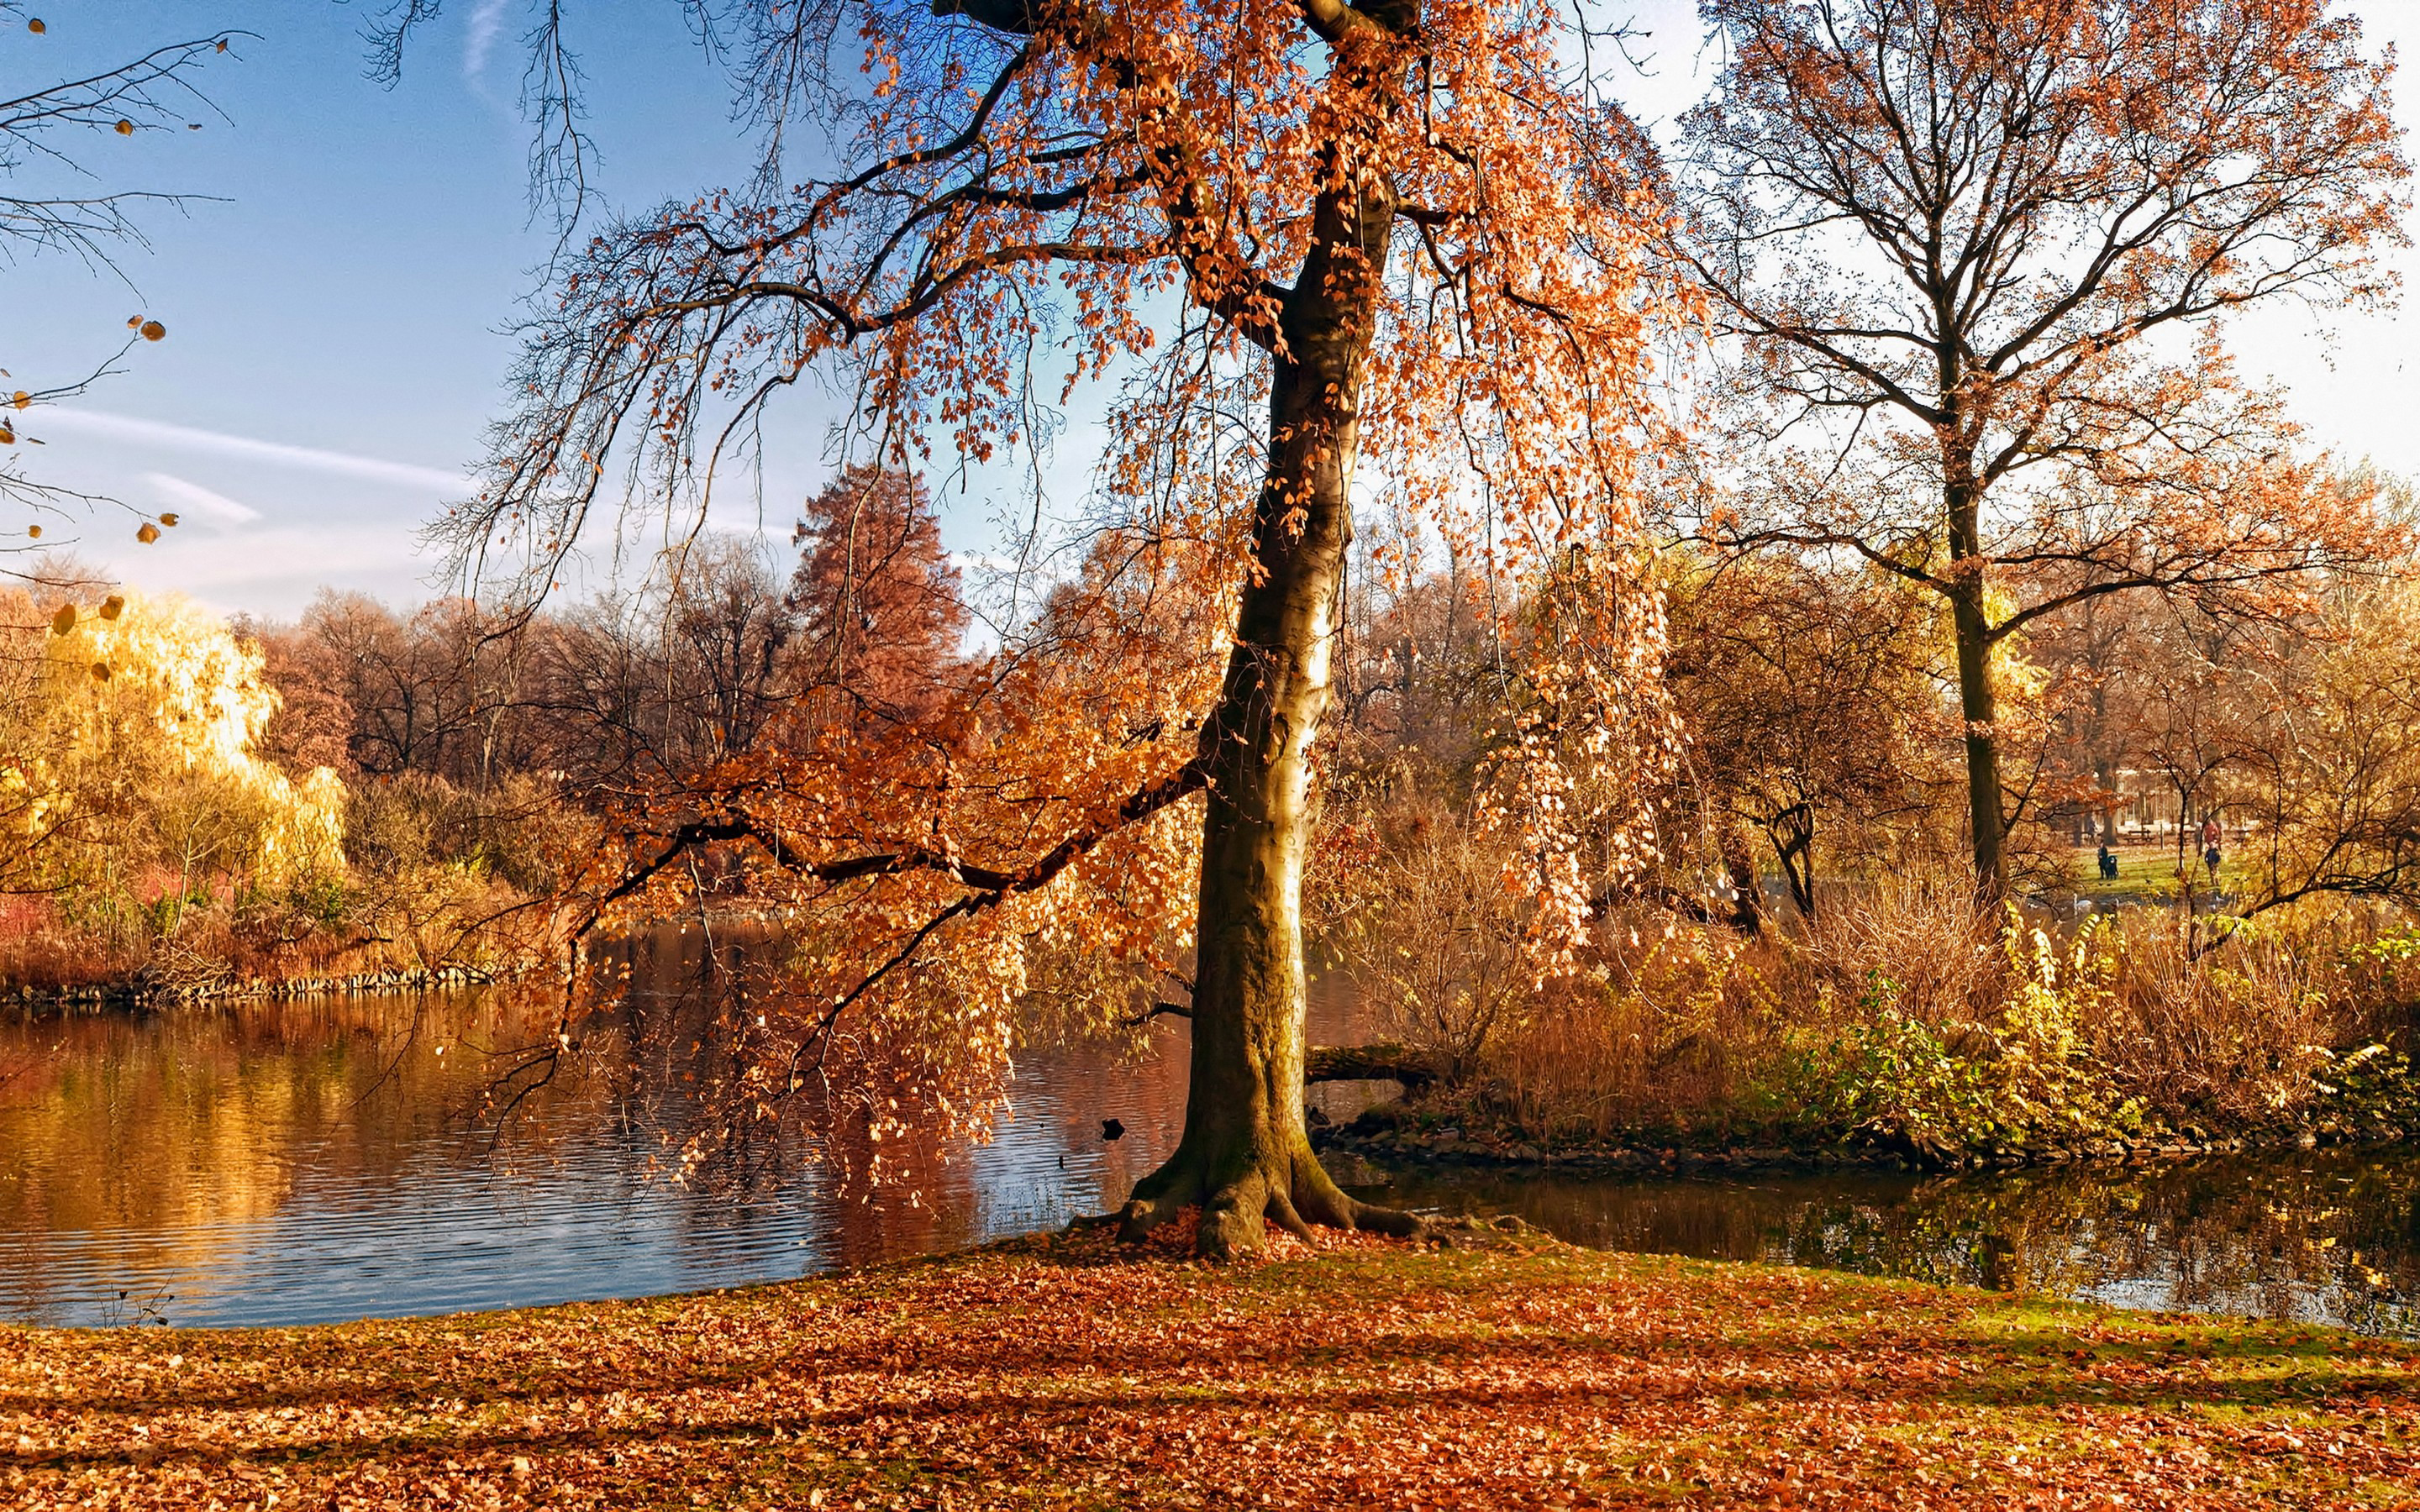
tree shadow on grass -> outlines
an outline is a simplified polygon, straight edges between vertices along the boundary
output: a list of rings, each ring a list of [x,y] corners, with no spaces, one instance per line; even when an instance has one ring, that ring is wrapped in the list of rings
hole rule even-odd
[[[1658,1336],[1652,1316],[1617,1332],[1468,1335],[1469,1318],[1335,1338],[1286,1334],[1292,1309],[1273,1307],[1216,1336],[1195,1317],[1164,1319],[1162,1335],[1123,1334],[1109,1350],[1097,1340],[911,1337],[892,1325],[861,1337],[783,1351],[776,1357],[604,1374],[597,1358],[564,1359],[538,1381],[461,1375],[464,1357],[427,1362],[426,1374],[372,1387],[236,1388],[201,1396],[89,1396],[70,1401],[83,1426],[114,1417],[106,1436],[131,1440],[148,1428],[155,1443],[54,1452],[0,1446],[0,1468],[56,1473],[204,1467],[232,1471],[302,1460],[322,1475],[343,1475],[370,1462],[428,1465],[453,1455],[548,1458],[659,1452],[684,1444],[727,1457],[736,1442],[768,1454],[789,1440],[883,1457],[889,1435],[906,1432],[978,1461],[999,1443],[1054,1440],[1113,1427],[1156,1443],[1221,1412],[1282,1421],[1307,1416],[1403,1423],[1443,1415],[1514,1425],[1593,1421],[1718,1425],[1752,1420],[1778,1406],[1806,1420],[1853,1422],[1879,1409],[1888,1421],[1924,1411],[1987,1420],[2015,1411],[2267,1412],[2390,1400],[2408,1409],[2420,1394],[2410,1350],[2366,1345],[2363,1359],[2330,1359],[2326,1335],[2201,1325],[2142,1328],[2114,1340],[2048,1319],[1984,1332],[1959,1326],[1978,1309],[1954,1304],[1889,1319],[1858,1341],[1750,1330],[1734,1339]],[[617,1393],[644,1421],[582,1423],[540,1431],[509,1426],[500,1409],[564,1411]],[[184,1443],[176,1417],[194,1412],[260,1413],[258,1444],[229,1446],[223,1418],[208,1443]],[[274,1414],[301,1407],[409,1410],[428,1403],[408,1425],[300,1425]],[[213,1338],[219,1356],[274,1367],[291,1337],[236,1335]],[[0,1394],[0,1411],[21,1420],[62,1406],[58,1396]],[[1930,1352],[1909,1353],[1911,1324],[1947,1330]],[[494,1420],[493,1425],[430,1436],[430,1419]],[[2178,1358],[2179,1339],[2208,1341],[2212,1358]],[[1259,1356],[1219,1355],[1218,1346],[1248,1339]],[[1509,1315],[1529,1300],[1513,1288],[1499,1295]],[[816,1405],[829,1394],[861,1391],[865,1399]],[[2217,1373],[2249,1365],[2263,1372],[2246,1379]]]

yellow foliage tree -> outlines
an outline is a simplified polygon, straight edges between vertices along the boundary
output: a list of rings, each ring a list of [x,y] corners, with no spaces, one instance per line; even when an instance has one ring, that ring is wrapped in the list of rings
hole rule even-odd
[[[37,656],[21,659],[0,784],[18,884],[52,889],[138,881],[138,869],[163,867],[177,873],[179,903],[218,876],[254,887],[273,887],[342,869],[344,788],[333,770],[318,768],[299,783],[254,752],[281,700],[263,678],[263,654],[215,618],[179,598],[113,594],[97,604],[62,603],[50,615]]]

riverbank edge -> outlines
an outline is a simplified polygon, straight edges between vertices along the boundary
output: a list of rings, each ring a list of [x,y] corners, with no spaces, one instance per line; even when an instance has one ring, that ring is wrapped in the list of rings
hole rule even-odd
[[[2252,1130],[2234,1135],[2194,1137],[2163,1133],[2137,1137],[2107,1135],[2054,1145],[1942,1150],[1878,1143],[1723,1140],[1710,1143],[1638,1136],[1547,1148],[1518,1136],[1466,1132],[1459,1123],[1444,1121],[1424,1125],[1402,1118],[1373,1123],[1367,1114],[1353,1123],[1311,1128],[1312,1147],[1344,1185],[1380,1184],[1348,1180],[1353,1160],[1403,1167],[1479,1167],[1579,1175],[1681,1176],[1729,1172],[1843,1170],[1947,1173],[2085,1165],[2150,1165],[2293,1149],[2400,1148],[2412,1137],[2397,1125],[2348,1126],[2333,1119]]]
[[[37,1011],[64,1009],[131,1009],[218,1001],[281,1000],[317,995],[357,995],[494,985],[564,969],[560,950],[528,951],[517,959],[476,964],[462,964],[302,977],[229,975],[203,981],[167,981],[147,976],[143,970],[111,980],[63,986],[52,982],[0,986],[0,1008]],[[659,918],[595,934],[587,949],[625,948],[635,938],[666,929],[759,930],[780,926],[795,911],[739,908]]]
[[[2196,1505],[2406,1505],[2420,1478],[2420,1348],[2311,1325],[2155,1314],[1797,1268],[1591,1252],[1528,1231],[1471,1227],[1442,1246],[1321,1232],[1317,1253],[1280,1236],[1271,1258],[1213,1267],[1064,1232],[763,1286],[531,1309],[277,1329],[0,1330],[0,1479],[12,1507],[201,1505],[210,1498],[352,1506],[1233,1506],[1237,1445],[1252,1444],[1252,1485],[1271,1505],[1404,1504],[1413,1493],[1455,1505],[1770,1505],[1777,1493],[1877,1496],[1921,1482],[1924,1504],[2049,1504],[2050,1495],[2165,1489]]]
[[[318,995],[361,995],[492,985],[528,977],[546,964],[533,963],[521,966],[495,969],[462,966],[365,972],[324,977],[237,979],[203,984],[168,984],[132,980],[90,984],[70,988],[21,987],[0,995],[0,1006],[33,1012],[65,1010],[136,1010],[169,1005],[288,999]]]

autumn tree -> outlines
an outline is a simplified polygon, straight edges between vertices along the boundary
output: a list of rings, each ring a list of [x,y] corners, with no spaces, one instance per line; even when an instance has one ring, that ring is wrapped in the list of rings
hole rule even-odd
[[[2289,623],[2246,623],[2194,613],[2142,618],[2130,626],[2122,655],[2097,668],[2110,695],[2094,712],[2102,748],[2121,754],[2137,780],[2173,806],[2173,876],[2185,902],[2203,900],[2239,919],[2323,896],[2373,898],[2407,904],[2420,899],[2420,608],[2406,558],[2392,575],[2341,581],[2309,612]],[[2208,817],[2223,820],[2229,870],[2221,879],[2201,870],[2200,825]],[[2067,655],[2094,648],[2088,632],[2064,647]]]
[[[672,782],[754,746],[796,694],[802,616],[785,598],[784,585],[763,544],[752,537],[707,532],[665,550],[642,583],[530,618],[506,632],[518,663],[509,703],[499,712],[509,730],[502,743],[518,769],[546,772],[576,801],[593,801],[597,792]]]
[[[1943,730],[1933,667],[1934,620],[1926,602],[1895,578],[1857,563],[1835,568],[1775,552],[1723,564],[1675,553],[1668,567],[1674,604],[1668,677],[1677,711],[1691,733],[1686,770],[1714,812],[1714,825],[1739,824],[1762,841],[1802,917],[1815,916],[1818,838],[1844,855],[1870,833],[1898,822],[1903,832],[1933,807],[1931,782],[1946,775],[1935,758]],[[1735,888],[1756,893],[1761,867],[1717,828],[1713,846]]]
[[[296,673],[306,668],[312,702],[330,702],[349,713],[348,755],[352,765],[372,776],[421,772],[475,784],[492,768],[488,748],[497,715],[506,702],[512,643],[475,607],[461,599],[441,597],[403,616],[365,594],[323,591],[307,609],[280,656]]]
[[[2363,54],[2359,23],[2318,0],[1706,0],[1729,56],[1713,96],[1684,119],[1687,231],[1674,248],[1707,295],[1761,406],[1726,455],[1758,459],[1710,525],[1726,541],[1850,550],[1945,599],[1954,629],[1974,864],[1987,892],[2003,885],[2008,816],[1993,649],[2031,622],[2085,597],[2146,591],[2257,610],[2311,573],[2369,553],[2366,514],[2302,459],[2275,400],[2234,379],[2220,344],[2222,317],[2255,303],[2373,304],[2393,286],[2379,252],[2398,245],[2407,169],[2387,101],[2392,65]]]
[[[1457,804],[1467,801],[1493,733],[1504,723],[1509,681],[1517,669],[1507,661],[1484,601],[1485,582],[1459,552],[1426,553],[1418,542],[1382,534],[1357,546],[1356,582],[1347,606],[1337,694],[1339,705],[1331,764],[1348,776],[1365,767],[1376,775],[1405,767],[1419,785],[1435,788]]]
[[[293,626],[273,624],[240,614],[229,621],[236,637],[256,648],[262,658],[264,681],[279,692],[279,704],[265,724],[257,744],[260,755],[292,776],[301,776],[324,765],[342,777],[354,770],[351,744],[355,724],[354,711],[345,690],[343,675],[324,641]]]
[[[789,663],[796,656],[802,615],[786,600],[775,573],[756,542],[737,536],[707,537],[673,555],[659,596],[663,698],[674,728],[675,767],[702,765],[749,748],[762,736],[796,686]]]
[[[0,889],[85,894],[106,909],[160,888],[179,917],[191,896],[225,878],[262,886],[340,869],[342,782],[325,767],[291,777],[258,755],[258,741],[280,699],[262,678],[263,653],[213,618],[178,599],[95,591],[90,596],[58,594],[30,627],[21,618],[35,600],[8,594],[6,634],[13,679],[0,727]]]
[[[2230,810],[2249,830],[2235,857],[2239,881],[2228,910],[2241,918],[2321,895],[2371,897],[2411,905],[2420,902],[2420,592],[2408,578],[2346,592],[2332,605],[2324,633],[2277,647],[2272,656],[2241,658],[2223,672],[2235,687],[2231,702],[2256,716],[2240,722],[2226,763]]]
[[[223,31],[149,47],[118,65],[35,85],[0,101],[0,251],[12,260],[42,255],[63,255],[112,273],[121,248],[142,243],[143,212],[175,207],[180,196],[154,190],[103,187],[117,177],[97,169],[87,141],[104,152],[118,140],[201,129],[194,116],[210,111],[194,77],[241,33]],[[126,321],[115,351],[77,373],[24,379],[28,386],[0,391],[0,497],[23,517],[7,532],[20,538],[0,552],[39,551],[47,520],[64,517],[99,501],[23,471],[22,445],[39,440],[39,409],[82,393],[137,346],[165,338],[165,324],[139,313]],[[8,27],[6,48],[20,54],[39,52],[52,36],[52,24],[14,0],[0,0],[0,24]],[[178,519],[172,513],[139,519],[136,534],[147,545]],[[21,364],[0,353],[0,374]]]
[[[1559,641],[1540,658],[1506,807],[1549,924],[1584,916],[1589,881],[1562,826],[1573,767],[1610,760],[1630,731],[1661,729],[1639,704],[1658,628],[1635,557],[1633,461],[1644,415],[1646,157],[1568,17],[1497,0],[1204,0],[1142,8],[1125,0],[951,0],[924,8],[838,1],[730,8],[774,141],[808,103],[834,130],[830,172],[789,192],[721,191],[603,229],[536,303],[515,409],[479,500],[452,517],[466,562],[525,542],[544,585],[612,481],[652,478],[677,493],[809,372],[842,382],[872,464],[904,472],[936,451],[978,463],[1037,435],[1036,373],[1046,365],[1111,397],[1095,493],[1130,548],[1092,556],[1084,595],[1109,607],[1148,601],[1174,578],[1222,613],[1149,632],[1183,641],[1186,675],[1145,675],[1122,653],[1123,612],[1076,618],[1098,636],[1017,638],[914,726],[833,730],[724,769],[649,807],[594,900],[602,908],[670,881],[695,846],[742,847],[814,929],[797,1009],[739,1047],[768,1110],[851,1047],[907,1073],[997,1051],[1028,941],[1076,938],[1107,954],[1193,949],[1190,1090],[1181,1143],[1123,1209],[1129,1236],[1194,1210],[1206,1254],[1257,1248],[1267,1224],[1412,1227],[1342,1195],[1312,1158],[1303,1124],[1302,861],[1356,494],[1384,493],[1501,575],[1571,561]],[[798,182],[777,163],[757,185]]]
[[[789,589],[789,603],[805,615],[802,673],[819,686],[842,689],[873,713],[910,714],[930,702],[969,622],[956,571],[948,559],[923,483],[915,476],[861,464],[849,469],[810,500],[793,538],[802,554]]]
[[[2122,770],[2133,751],[2134,714],[2159,672],[2153,659],[2140,656],[2139,617],[2122,598],[2086,599],[2037,623],[2029,638],[2036,656],[2052,671],[2055,689],[2054,756],[2069,785],[2068,811],[2080,825],[2077,842],[2118,843],[2117,811]]]

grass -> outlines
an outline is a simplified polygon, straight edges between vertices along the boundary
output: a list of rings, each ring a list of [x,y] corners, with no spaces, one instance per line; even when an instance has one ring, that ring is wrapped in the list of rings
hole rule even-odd
[[[1252,1265],[1208,1269],[1087,1239],[1032,1240],[970,1255],[724,1293],[326,1328],[213,1332],[0,1330],[0,1502],[11,1507],[1075,1507],[1417,1506],[2366,1507],[2420,1506],[2420,1350],[2317,1328],[2126,1314],[1816,1272],[1599,1254],[1521,1236],[1452,1251],[1342,1239]]]
[[[2103,879],[2099,873],[2096,847],[2077,847],[2071,859],[2076,896],[2099,901],[2112,898],[2144,901],[2174,897],[2179,889],[2176,851],[2172,843],[2114,847],[2119,873],[2115,879]],[[2240,868],[2224,852],[2219,874],[2220,891],[2232,895],[2241,886]],[[2196,846],[2189,857],[2196,897],[2206,897],[2210,891],[2210,878]]]

